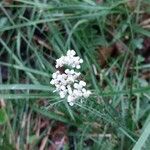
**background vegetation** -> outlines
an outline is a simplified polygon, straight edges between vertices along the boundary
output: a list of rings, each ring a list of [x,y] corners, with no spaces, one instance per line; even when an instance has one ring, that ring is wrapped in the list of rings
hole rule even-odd
[[[117,150],[150,150],[150,49],[150,0],[49,0],[5,0],[0,2],[0,149],[5,150],[21,149],[31,150],[36,149],[43,150],[68,149]],[[68,49],[72,49],[76,50],[77,54],[84,59],[84,63],[81,68],[82,78],[88,83],[88,87],[94,94],[82,103],[80,101],[71,107],[67,104],[66,99],[60,99],[58,95],[52,92],[53,88],[49,83],[51,79],[51,75],[55,70],[55,60],[65,53]]]

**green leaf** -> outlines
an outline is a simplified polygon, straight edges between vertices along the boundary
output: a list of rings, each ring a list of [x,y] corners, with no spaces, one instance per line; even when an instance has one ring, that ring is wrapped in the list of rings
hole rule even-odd
[[[140,150],[144,149],[145,150],[149,150],[147,148],[149,147],[150,149],[150,142],[149,145],[146,145],[147,142],[149,137],[150,137],[150,120],[149,123],[148,123],[140,137],[136,143],[133,148],[133,150]]]
[[[7,121],[7,116],[6,112],[4,108],[0,108],[0,125],[3,124],[5,124]]]
[[[0,90],[32,90],[47,91],[53,91],[53,90],[50,86],[46,85],[43,85],[37,84],[38,85],[34,84],[36,85],[32,84],[3,84],[0,86]]]
[[[150,37],[150,31],[142,28],[143,27],[138,26],[134,26],[133,29],[136,33],[139,33],[145,36]]]
[[[1,17],[0,20],[0,28],[2,28],[8,23],[8,19],[5,17]]]
[[[34,106],[32,107],[33,111],[34,111],[48,118],[52,119],[66,123],[73,125],[75,125],[75,123],[73,122],[69,122],[71,121],[67,118],[64,117],[66,116],[59,115],[51,111],[44,110],[36,107]]]

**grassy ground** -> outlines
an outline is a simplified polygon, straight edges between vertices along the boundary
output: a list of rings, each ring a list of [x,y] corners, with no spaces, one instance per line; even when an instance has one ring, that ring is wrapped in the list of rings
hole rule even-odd
[[[14,0],[6,2],[5,0],[0,2],[0,99],[0,150],[11,150],[16,149],[20,150],[27,149],[31,150],[35,149],[44,150],[67,149],[118,150],[150,150],[150,77],[149,73],[150,69],[150,21],[148,20],[150,15],[150,0],[137,0],[133,1],[125,0],[106,0],[102,1],[90,0],[29,0]],[[72,107],[69,106],[65,99],[60,99],[58,95],[53,92],[54,87],[49,84],[52,74],[55,70],[54,64],[56,59],[65,54],[68,49],[74,49],[79,56],[83,58],[84,62],[81,69],[82,77],[88,84],[88,89],[92,90],[92,95],[82,103],[79,101]]]

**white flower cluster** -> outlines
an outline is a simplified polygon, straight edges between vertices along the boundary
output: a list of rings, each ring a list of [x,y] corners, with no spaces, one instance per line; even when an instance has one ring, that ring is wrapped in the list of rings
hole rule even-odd
[[[68,49],[67,54],[66,56],[62,56],[62,57],[56,60],[56,68],[63,67],[65,65],[72,66],[70,67],[80,69],[80,64],[83,63],[83,60],[79,58],[81,57],[75,56],[76,54],[77,53],[73,50],[69,50]]]
[[[53,73],[51,82],[49,82],[53,85],[55,85],[56,89],[54,92],[59,92],[60,98],[65,98],[67,95],[67,100],[70,105],[73,106],[76,100],[81,98],[86,98],[90,96],[91,92],[85,88],[86,84],[83,80],[79,80],[80,72],[76,72],[72,69],[73,70],[66,69],[63,74],[59,71],[55,71],[57,72]],[[83,63],[83,60],[79,58],[81,57],[76,56],[75,57],[76,53],[74,50],[68,50],[67,55],[68,56],[63,56],[60,58],[56,60],[56,68],[61,67],[62,67],[65,65],[67,65],[73,68],[79,69],[80,68],[80,64]]]

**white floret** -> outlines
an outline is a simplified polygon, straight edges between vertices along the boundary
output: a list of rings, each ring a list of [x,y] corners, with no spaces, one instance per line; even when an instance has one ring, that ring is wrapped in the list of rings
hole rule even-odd
[[[53,78],[50,82],[50,84],[54,85],[55,83]]]
[[[70,85],[67,85],[68,94],[71,95],[72,93],[72,89]]]
[[[74,105],[74,102],[69,102],[69,105],[72,106]]]
[[[63,85],[59,88],[63,91],[67,90],[65,89],[67,88]]]
[[[79,69],[82,67],[79,65],[77,65],[76,68]]]
[[[83,59],[80,59],[79,62],[82,63],[83,63]]]
[[[84,98],[88,98],[91,94],[91,93],[88,89],[87,91],[83,93],[83,96]]]
[[[81,80],[81,81],[78,83],[84,87],[85,85],[86,87],[86,82],[85,82]]]
[[[74,86],[75,89],[82,90],[82,88],[83,86],[78,83],[75,83]]]
[[[67,52],[67,56],[72,56],[76,55],[76,52],[73,50],[68,50]]]
[[[67,103],[68,101],[69,103],[74,101],[74,97],[71,95],[69,95],[67,99]]]
[[[61,91],[60,90],[59,96],[60,94],[60,98],[65,98],[66,94],[65,92]]]

